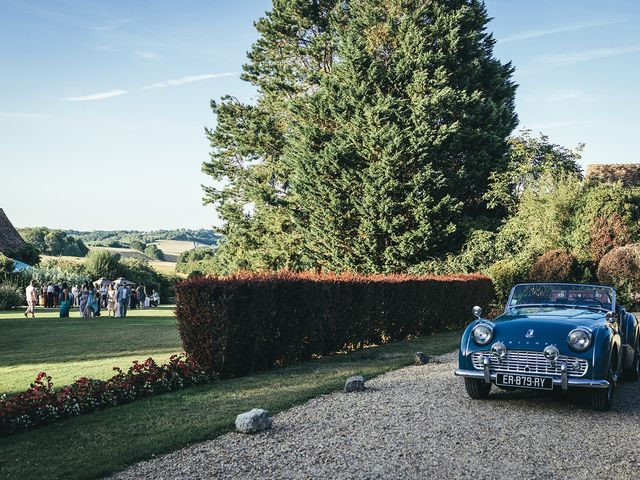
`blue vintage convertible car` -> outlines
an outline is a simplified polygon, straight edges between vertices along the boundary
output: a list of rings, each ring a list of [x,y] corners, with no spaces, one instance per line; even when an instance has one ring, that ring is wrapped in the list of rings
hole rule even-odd
[[[615,290],[608,286],[553,283],[517,284],[511,292],[503,314],[492,320],[483,319],[481,309],[475,306],[473,312],[476,318],[466,329],[461,340],[458,368],[454,374],[464,378],[466,391],[474,400],[487,398],[493,384],[508,390],[515,389],[566,390],[570,388],[585,388],[590,393],[592,406],[597,410],[608,410],[612,404],[616,384],[620,379],[635,380],[640,376],[640,327],[636,317],[617,304]]]

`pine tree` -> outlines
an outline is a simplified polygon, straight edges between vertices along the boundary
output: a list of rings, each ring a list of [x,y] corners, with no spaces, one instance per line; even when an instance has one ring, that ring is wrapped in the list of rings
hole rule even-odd
[[[513,108],[515,87],[510,78],[513,70],[510,64],[503,65],[492,56],[494,40],[484,29],[488,20],[484,4],[474,1],[351,0],[343,13],[343,21],[337,24],[338,52],[332,71],[321,80],[319,89],[310,97],[294,102],[296,116],[306,121],[297,122],[285,146],[285,160],[291,168],[291,195],[296,198],[296,216],[300,230],[304,230],[305,251],[316,267],[334,271],[397,272],[455,248],[464,238],[468,227],[490,215],[482,198],[488,187],[488,176],[505,162],[506,138],[518,122]]]
[[[214,186],[204,186],[205,202],[214,204],[224,224],[219,230],[225,237],[218,249],[214,262],[216,272],[227,273],[242,269],[254,270],[283,269],[301,270],[309,267],[300,251],[301,238],[292,220],[291,200],[288,195],[288,170],[281,158],[286,136],[292,121],[289,105],[293,100],[306,95],[317,87],[320,78],[330,71],[334,58],[334,41],[329,18],[336,0],[274,0],[273,9],[254,24],[261,35],[248,54],[249,61],[244,67],[243,79],[256,87],[258,94],[256,104],[244,104],[229,95],[218,102],[210,102],[217,119],[216,129],[205,131],[212,147],[211,160],[203,165],[203,171],[214,179]]]
[[[494,39],[486,32],[487,16],[483,2],[472,0],[352,0],[346,1],[274,0],[273,10],[255,24],[261,36],[252,48],[243,78],[258,88],[257,102],[247,106],[228,96],[211,105],[218,118],[215,130],[207,131],[212,148],[211,160],[202,168],[218,182],[217,187],[205,187],[205,201],[215,204],[224,222],[225,240],[215,256],[216,270],[224,273],[239,269],[322,269],[334,271],[395,272],[457,248],[470,228],[491,215],[483,199],[491,172],[504,170],[506,139],[515,126],[513,68],[493,58]]]

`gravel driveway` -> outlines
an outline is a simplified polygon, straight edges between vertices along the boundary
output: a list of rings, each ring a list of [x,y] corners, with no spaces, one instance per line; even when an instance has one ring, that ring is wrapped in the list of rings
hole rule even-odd
[[[610,478],[623,479],[640,478],[640,382],[620,383],[612,411],[601,413],[591,411],[588,398],[575,394],[559,398],[534,392],[503,392],[494,386],[489,401],[473,401],[466,396],[462,380],[453,376],[455,356],[440,357],[440,363],[404,368],[368,381],[366,392],[346,394],[339,392],[318,398],[275,416],[273,430],[251,436],[232,433],[133,466],[113,477],[118,479],[273,478],[493,478]]]

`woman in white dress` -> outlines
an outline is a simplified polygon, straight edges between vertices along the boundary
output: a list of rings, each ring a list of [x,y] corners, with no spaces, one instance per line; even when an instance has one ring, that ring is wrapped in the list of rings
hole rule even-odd
[[[108,316],[111,316],[112,312],[115,317],[116,315],[117,307],[117,303],[116,296],[117,294],[113,284],[110,284],[108,289],[107,296],[107,302]]]

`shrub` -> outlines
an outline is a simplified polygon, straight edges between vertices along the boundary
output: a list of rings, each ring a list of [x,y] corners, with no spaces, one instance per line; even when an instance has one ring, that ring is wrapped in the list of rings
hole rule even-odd
[[[178,327],[185,351],[206,370],[228,377],[308,359],[315,355],[322,355],[444,330],[463,327],[469,320],[472,306],[478,304],[486,308],[494,296],[490,278],[479,275],[465,275],[445,277],[391,276],[358,276],[348,275],[332,276],[281,272],[256,274],[241,273],[231,277],[198,277],[186,280],[176,287]]]
[[[591,227],[591,240],[590,247],[591,257],[596,264],[600,261],[605,254],[615,247],[623,246],[628,244],[632,241],[628,226],[618,213],[615,214],[597,217]]]
[[[7,310],[18,307],[25,304],[26,300],[22,295],[20,287],[12,283],[2,283],[0,286],[0,310]]]
[[[512,258],[496,262],[487,269],[486,273],[493,281],[496,294],[496,298],[500,304],[505,304],[512,287],[516,284],[524,282],[529,280],[530,263],[522,259]]]
[[[41,283],[45,282],[50,283],[59,283],[66,282],[71,285],[80,285],[85,281],[91,279],[84,274],[74,270],[67,270],[56,267],[44,267],[40,268],[33,268],[26,272],[26,275],[23,275],[20,282],[26,286],[31,279],[35,279],[37,283]]]
[[[597,273],[598,279],[601,283],[615,287],[620,301],[628,307],[632,307],[640,303],[640,244],[631,244],[623,247],[617,247],[605,254],[599,263]]]
[[[111,255],[108,251],[102,250],[92,250],[87,257],[85,264],[85,270],[88,276],[94,279],[102,277],[113,279],[118,277],[120,273],[120,254]]]
[[[146,247],[146,244],[137,239],[132,239],[129,244],[129,247],[134,250],[136,250],[143,253]]]
[[[14,267],[14,261],[11,259],[0,253],[0,275],[8,274],[13,273]]]
[[[543,282],[573,282],[578,281],[581,274],[578,262],[574,255],[565,250],[558,249],[547,252],[537,258],[532,267],[529,276],[531,280]]]
[[[115,366],[116,375],[106,381],[85,378],[81,378],[72,384],[55,391],[51,377],[44,372],[40,372],[29,389],[23,393],[10,398],[0,397],[0,435],[27,429],[66,418],[129,402],[138,398],[180,389],[209,382],[215,377],[206,373],[191,360],[174,354],[166,365],[158,365],[149,357],[143,364],[135,361],[126,373]]]
[[[152,258],[154,258],[158,260],[164,260],[165,256],[163,251],[156,246],[158,245],[152,244],[148,244],[144,249],[144,254]]]
[[[179,257],[176,266],[176,272],[184,273],[189,275],[193,272],[212,272],[213,268],[208,268],[211,263],[213,258],[215,255],[215,249],[208,247],[199,247],[182,252]]]

